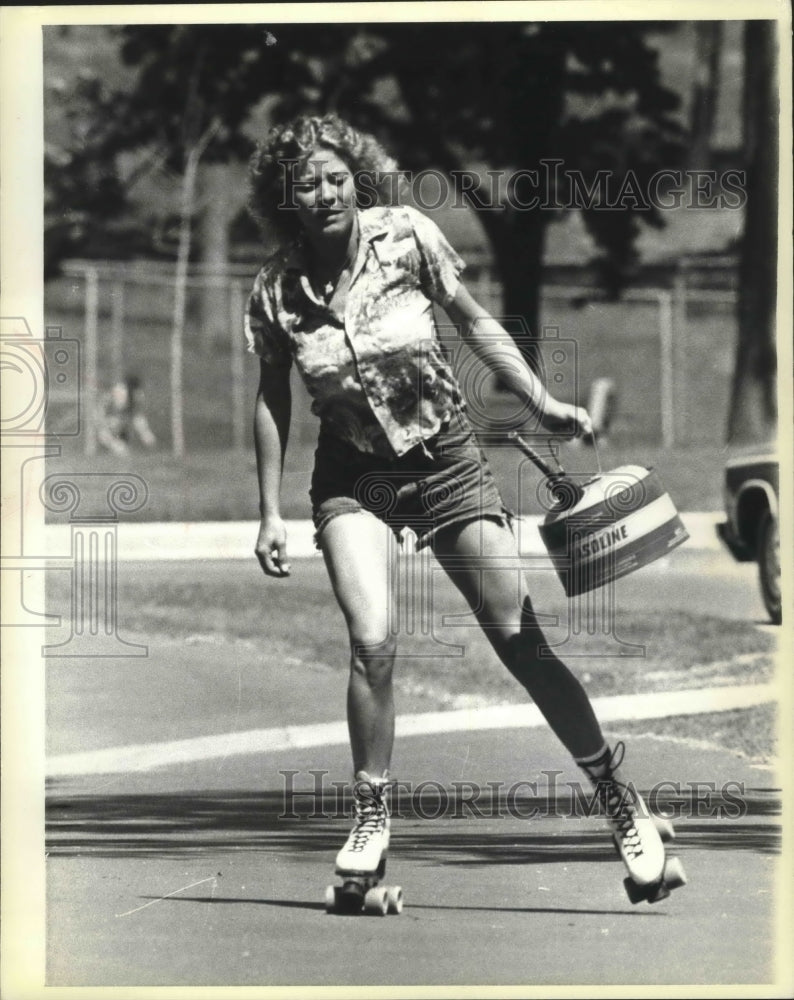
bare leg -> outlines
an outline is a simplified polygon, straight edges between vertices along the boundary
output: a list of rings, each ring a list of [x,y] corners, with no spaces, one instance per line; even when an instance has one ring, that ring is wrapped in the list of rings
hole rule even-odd
[[[541,658],[540,649],[546,641],[532,608],[520,566],[515,540],[510,529],[493,520],[484,519],[459,526],[453,525],[437,534],[434,545],[436,557],[468,602],[500,659],[528,692],[558,737],[575,758],[587,757],[604,751],[605,740],[585,690],[567,666],[549,651]]]
[[[389,604],[390,553],[396,553],[390,529],[373,515],[363,512],[339,515],[329,522],[319,539],[334,592],[348,626],[351,651],[351,666],[348,690],[347,709],[354,773],[365,771],[372,777],[382,776],[389,769],[394,737],[394,710],[392,674],[396,650],[396,640],[390,629]]]

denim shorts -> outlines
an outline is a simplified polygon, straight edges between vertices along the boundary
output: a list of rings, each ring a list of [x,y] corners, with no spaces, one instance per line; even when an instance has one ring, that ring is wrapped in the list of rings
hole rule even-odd
[[[438,532],[449,525],[486,518],[510,526],[514,515],[505,508],[488,462],[463,411],[457,411],[436,435],[401,456],[391,459],[361,452],[341,440],[321,431],[317,449],[310,493],[316,545],[327,524],[341,514],[368,511],[388,525],[400,540],[403,529],[409,528],[416,534],[416,549],[430,545]]]

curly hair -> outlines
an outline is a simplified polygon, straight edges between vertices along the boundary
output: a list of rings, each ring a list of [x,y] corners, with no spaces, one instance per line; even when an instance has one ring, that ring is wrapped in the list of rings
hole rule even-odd
[[[353,175],[357,206],[362,208],[395,203],[404,183],[396,164],[373,136],[359,131],[332,113],[322,117],[300,116],[285,124],[273,127],[264,141],[258,143],[249,165],[249,211],[264,233],[275,234],[282,244],[294,239],[298,232],[299,224],[295,213],[278,207],[284,204],[290,167],[300,170],[309,160],[317,146],[333,151],[346,163]]]

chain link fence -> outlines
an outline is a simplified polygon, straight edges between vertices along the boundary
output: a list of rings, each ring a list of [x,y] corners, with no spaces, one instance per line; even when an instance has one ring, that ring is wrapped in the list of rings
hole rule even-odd
[[[162,448],[171,448],[174,428],[181,423],[187,451],[214,448],[247,449],[259,366],[244,350],[243,313],[257,267],[237,264],[221,273],[193,266],[188,279],[186,330],[179,375],[185,392],[175,399],[171,318],[174,289],[174,267],[154,263],[130,264],[72,261],[64,268],[64,276],[49,283],[45,295],[46,322],[81,342],[80,402],[83,416],[79,445],[89,457],[98,450],[97,425],[104,395],[114,383],[133,373],[142,383],[148,420]],[[617,441],[677,445],[722,443],[728,409],[736,335],[736,295],[727,265],[715,269],[713,279],[679,267],[663,285],[629,289],[618,302],[597,301],[593,289],[575,284],[548,284],[541,289],[541,355],[550,390],[564,399],[586,404],[595,385],[607,379],[614,395],[610,435]],[[487,266],[476,262],[467,269],[467,285],[477,301],[498,317],[501,309],[501,287]],[[293,371],[293,434],[308,442],[316,433],[307,395]],[[228,318],[225,329],[208,336],[203,321],[208,293],[213,296],[216,321],[219,311]],[[56,384],[52,386],[48,417],[51,431],[57,433],[60,401]]]

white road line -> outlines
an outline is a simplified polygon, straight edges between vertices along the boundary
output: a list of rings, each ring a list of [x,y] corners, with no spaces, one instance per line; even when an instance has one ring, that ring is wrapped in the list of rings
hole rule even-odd
[[[347,723],[339,721],[313,725],[289,726],[230,733],[150,744],[122,746],[95,751],[57,755],[49,759],[46,772],[49,778],[147,771],[157,768],[237,755],[259,754],[320,746],[345,745],[348,741]],[[762,684],[604,697],[592,700],[600,721],[608,722],[690,715],[739,709],[775,701],[778,693],[772,684]],[[546,722],[533,704],[520,704],[406,715],[397,718],[397,733],[399,737],[466,731],[543,726]]]
[[[256,521],[231,521],[227,522],[135,522],[118,524],[118,558],[123,561],[161,561],[219,559],[254,559],[253,551],[258,525]],[[725,517],[717,512],[691,512],[680,515],[690,537],[683,548],[702,551],[718,551],[721,546],[714,526]],[[313,542],[314,529],[310,520],[292,520],[287,522],[289,558],[306,558],[320,555]],[[71,558],[71,529],[69,524],[51,524],[44,527],[45,558],[54,559]],[[517,532],[521,553],[528,556],[547,554],[537,529],[542,519],[536,515],[518,518]]]

